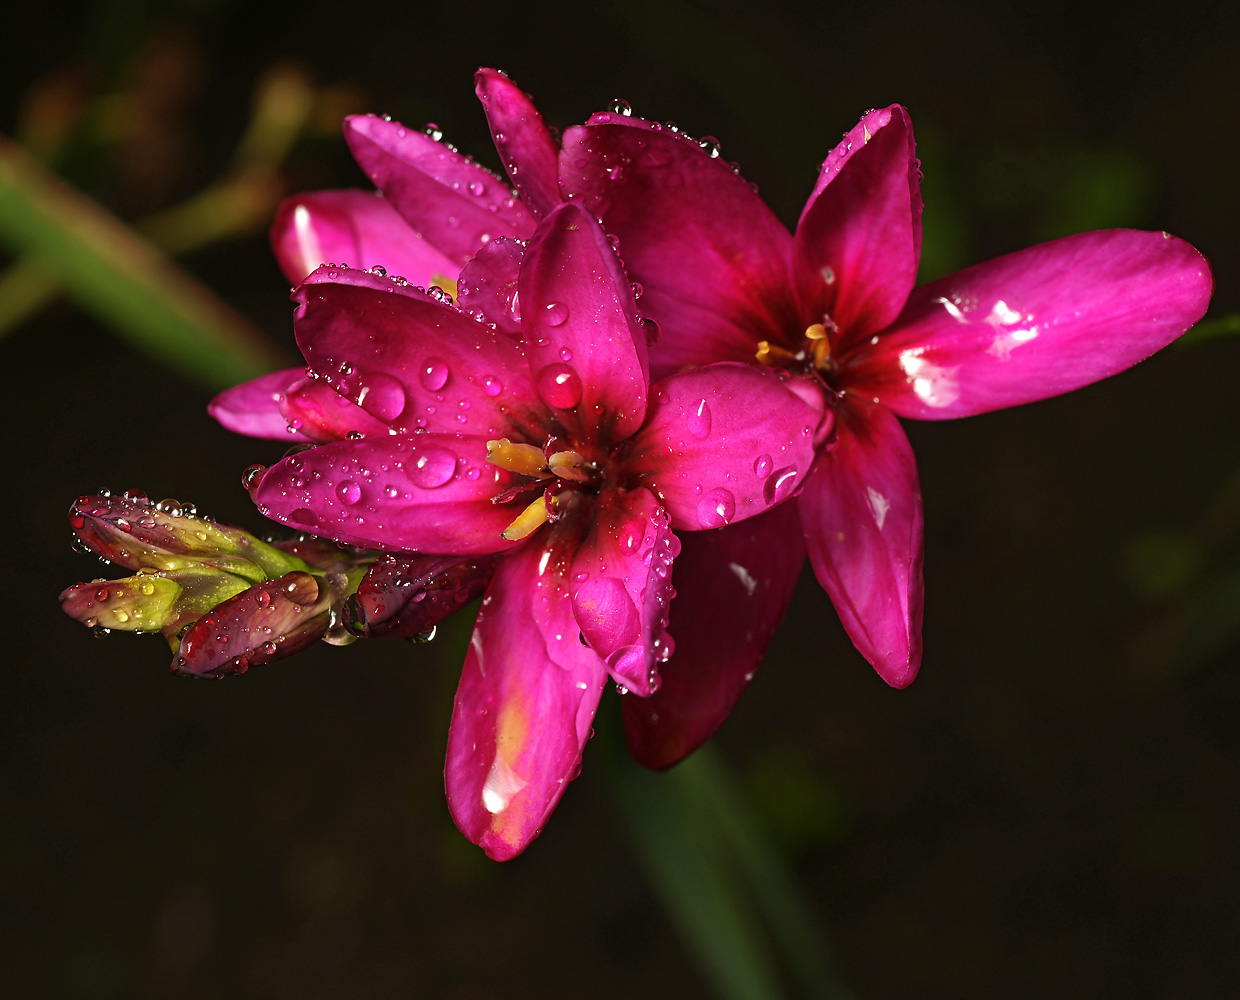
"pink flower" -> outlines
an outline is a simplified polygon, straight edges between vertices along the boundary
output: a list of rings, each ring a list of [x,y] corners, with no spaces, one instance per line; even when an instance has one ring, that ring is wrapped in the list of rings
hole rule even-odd
[[[457,693],[448,749],[446,781],[450,809],[461,830],[496,859],[512,858],[536,835],[576,771],[606,677],[642,697],[658,689],[660,664],[672,649],[666,630],[678,531],[716,528],[766,511],[790,495],[814,461],[814,440],[824,416],[820,396],[800,379],[748,365],[716,365],[649,383],[646,338],[628,278],[597,220],[576,205],[563,205],[549,212],[524,250],[513,241],[495,241],[461,276],[483,286],[506,282],[519,255],[520,339],[463,315],[445,298],[378,274],[342,267],[318,268],[296,291],[295,334],[312,372],[318,409],[361,422],[338,439],[292,455],[250,479],[251,493],[264,515],[342,543],[406,553],[503,554],[486,592]],[[322,422],[302,426],[316,435]]]

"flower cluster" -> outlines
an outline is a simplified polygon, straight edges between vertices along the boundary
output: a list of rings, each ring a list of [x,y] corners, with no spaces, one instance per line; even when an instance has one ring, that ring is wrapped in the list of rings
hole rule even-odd
[[[1203,315],[1211,293],[1210,269],[1196,249],[1168,234],[1117,230],[1072,236],[1008,255],[915,289],[921,241],[920,174],[908,112],[898,105],[867,113],[828,156],[794,231],[785,228],[714,144],[633,116],[624,101],[555,137],[529,99],[501,72],[480,70],[475,81],[507,180],[460,154],[438,134],[372,115],[346,119],[345,139],[378,191],[317,191],[286,200],[271,231],[275,254],[294,287],[294,330],[308,367],[278,372],[221,394],[210,410],[226,428],[305,445],[271,467],[250,469],[245,484],[263,515],[332,542],[351,568],[316,593],[315,622],[329,605],[356,636],[417,635],[475,596],[484,595],[455,702],[445,771],[449,805],[459,827],[494,858],[510,858],[529,845],[574,775],[607,677],[622,690],[629,748],[648,767],[667,768],[705,741],[733,708],[782,618],[806,555],[856,646],[889,685],[907,686],[922,659],[922,511],[916,464],[899,420],[960,417],[1053,396],[1121,371],[1166,345]],[[170,635],[208,605],[170,576],[141,611]],[[213,594],[221,610],[264,584],[244,575]],[[313,569],[270,567],[265,582],[307,572]]]

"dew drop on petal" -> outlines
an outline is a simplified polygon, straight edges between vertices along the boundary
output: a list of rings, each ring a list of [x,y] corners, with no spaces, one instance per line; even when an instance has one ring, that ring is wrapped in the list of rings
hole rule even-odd
[[[427,358],[419,373],[419,379],[422,385],[429,391],[438,391],[447,383],[449,376],[449,369],[445,361],[437,357]]]
[[[711,490],[705,494],[699,502],[697,510],[699,522],[704,529],[721,527],[730,523],[735,513],[736,502],[734,494],[725,488],[720,487]]]
[[[773,468],[773,458],[768,454],[762,454],[754,461],[754,474],[760,478],[764,479],[771,475]]]
[[[705,439],[711,432],[711,412],[707,401],[703,398],[696,403],[690,411],[687,421],[690,432],[695,438],[700,440]]]
[[[545,308],[545,322],[550,326],[557,327],[562,325],[567,321],[569,310],[565,304],[558,302],[549,302]]]
[[[351,480],[344,480],[337,487],[336,491],[341,500],[345,503],[351,505],[356,504],[361,498],[361,488],[357,483]]]
[[[495,375],[488,375],[483,378],[482,383],[483,390],[488,396],[493,397],[499,395],[503,388],[501,381]]]
[[[574,407],[580,402],[583,389],[580,377],[571,366],[561,363],[553,363],[541,369],[536,377],[536,386],[539,393],[546,403],[554,408],[567,409]]]
[[[766,481],[763,485],[763,495],[765,503],[769,506],[786,499],[795,489],[797,478],[797,470],[795,466],[788,466],[775,471]]]
[[[407,404],[407,398],[405,390],[401,383],[393,377],[380,373],[374,373],[367,375],[358,393],[358,403],[367,411],[383,421],[393,421],[403,413]]]
[[[417,450],[408,470],[409,477],[414,484],[425,489],[437,488],[448,482],[456,472],[456,456],[445,448],[435,445],[428,445]]]

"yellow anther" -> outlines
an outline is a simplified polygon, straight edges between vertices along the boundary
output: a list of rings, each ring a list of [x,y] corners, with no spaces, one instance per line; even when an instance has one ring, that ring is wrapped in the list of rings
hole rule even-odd
[[[547,459],[547,465],[551,473],[559,478],[580,482],[587,482],[591,480],[591,466],[581,455],[574,451],[568,450],[554,453]]]
[[[805,336],[811,340],[819,340],[826,339],[828,335],[826,328],[822,323],[815,323],[808,327],[805,332]]]
[[[784,367],[796,360],[796,355],[782,347],[772,344],[768,341],[760,341],[755,355],[758,362],[765,365],[776,367]]]
[[[547,461],[542,450],[533,445],[512,442],[506,438],[487,441],[487,461],[506,470],[534,478],[546,478],[549,474],[546,467]]]
[[[826,327],[820,323],[816,323],[809,326],[805,332],[805,336],[810,342],[814,364],[816,368],[822,368],[830,355],[830,341]]]
[[[528,505],[500,535],[506,540],[513,541],[525,538],[545,522],[548,518],[548,509],[544,497],[540,495],[537,499]]]

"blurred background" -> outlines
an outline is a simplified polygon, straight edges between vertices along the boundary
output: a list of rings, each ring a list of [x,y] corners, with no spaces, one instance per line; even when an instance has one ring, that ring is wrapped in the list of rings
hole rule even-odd
[[[192,304],[188,320],[225,333],[253,365],[293,355],[289,290],[266,249],[265,228],[281,193],[364,183],[338,132],[345,112],[384,111],[412,126],[434,121],[452,143],[499,169],[471,83],[478,65],[505,68],[560,128],[625,97],[639,114],[714,136],[786,221],[794,221],[824,155],[866,109],[899,100],[911,110],[926,177],[923,279],[1069,232],[1115,225],[1168,230],[1194,243],[1213,263],[1217,292],[1202,332],[1121,376],[1066,397],[960,422],[906,425],[919,459],[926,514],[925,664],[908,691],[888,690],[853,649],[808,572],[763,668],[713,744],[736,800],[808,914],[797,922],[846,988],[807,988],[775,947],[781,994],[875,998],[1231,996],[1240,973],[1235,847],[1240,824],[1240,430],[1237,426],[1240,109],[1236,7],[1219,2],[1038,5],[738,2],[377,4],[112,1],[12,7],[5,12],[0,125],[47,169],[162,246],[236,313]],[[282,446],[231,437],[205,416],[213,371],[116,335],[127,324],[73,247],[30,257],[0,246],[0,415],[5,437],[3,605],[16,621],[0,677],[0,974],[16,995],[58,998],[720,996],[707,959],[692,948],[617,795],[614,696],[581,773],[542,836],[522,858],[496,866],[455,832],[443,800],[441,755],[469,621],[452,621],[426,646],[394,641],[317,648],[227,684],[172,680],[158,637],[96,637],[58,611],[59,590],[107,571],[70,549],[64,511],[78,493],[135,488],[188,501],[221,520],[266,531],[238,482],[245,465],[277,459]],[[675,771],[650,795],[676,803]]]

